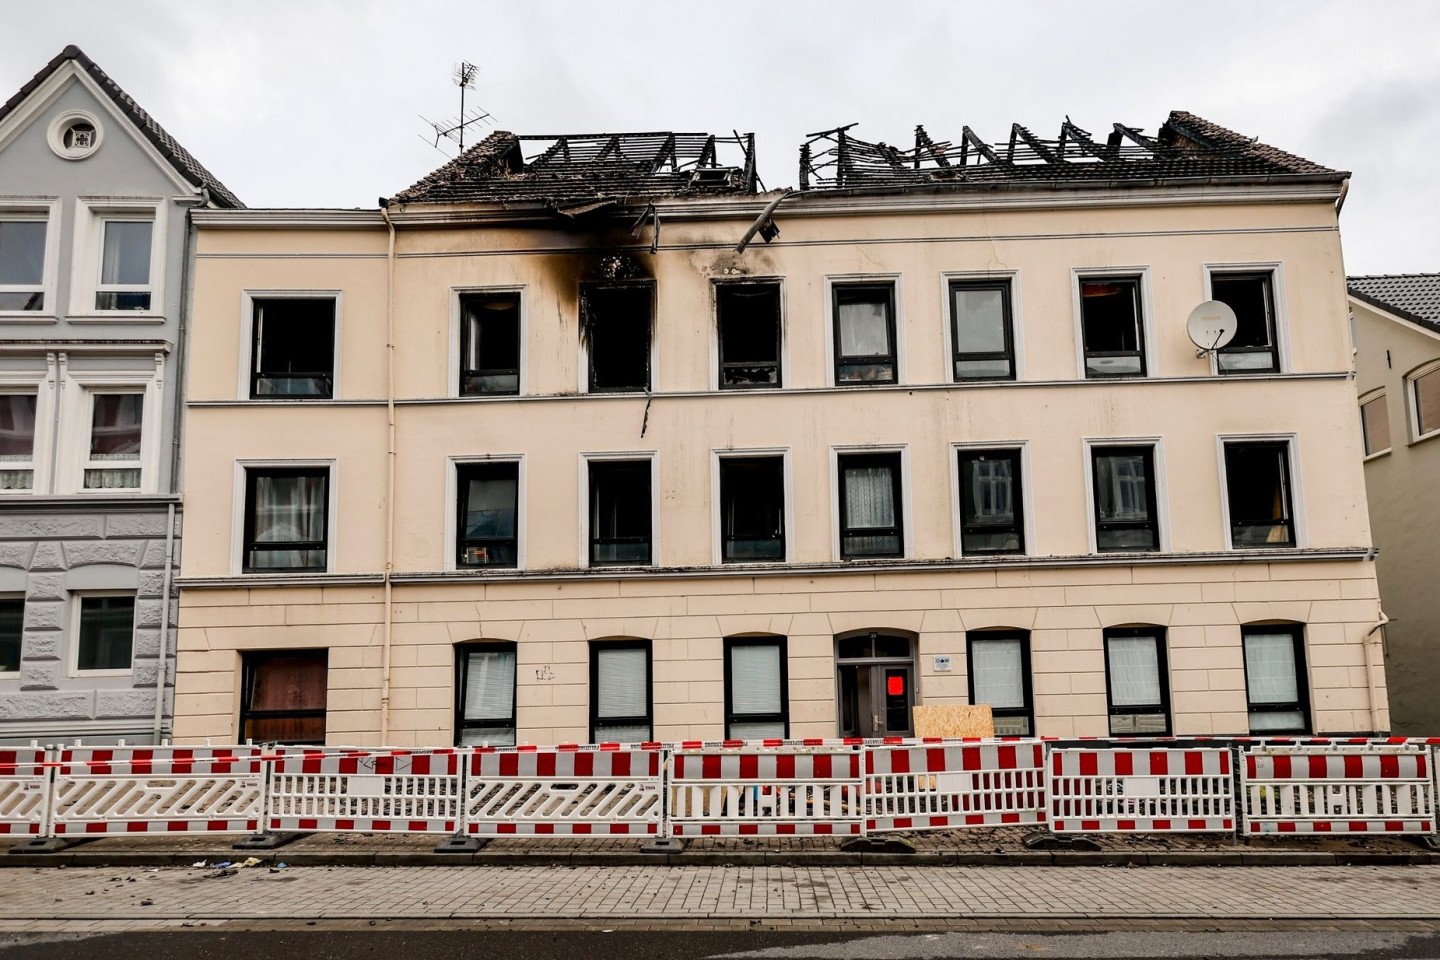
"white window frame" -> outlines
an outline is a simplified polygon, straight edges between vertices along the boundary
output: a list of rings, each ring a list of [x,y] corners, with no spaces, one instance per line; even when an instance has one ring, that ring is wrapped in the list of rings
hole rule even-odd
[[[645,569],[663,566],[661,554],[661,518],[660,503],[663,499],[658,450],[581,452],[578,457],[578,494],[579,568],[590,569],[590,505],[589,464],[593,462],[649,460],[651,473],[651,540],[650,561],[648,565],[629,565],[603,564],[597,569]]]
[[[1295,542],[1293,546],[1277,547],[1272,549],[1297,550],[1308,546],[1300,463],[1298,433],[1291,432],[1251,434],[1220,434],[1216,436],[1217,463],[1219,474],[1219,494],[1221,510],[1222,533],[1227,550],[1243,554],[1266,548],[1238,547],[1232,542],[1225,449],[1226,443],[1282,443],[1286,445],[1286,454],[1290,476],[1288,476],[1292,530]]]
[[[712,564],[717,567],[731,568],[748,564],[724,561],[723,527],[724,523],[720,471],[721,461],[727,459],[782,458],[782,507],[784,515],[785,556],[779,561],[755,561],[756,564],[768,567],[778,567],[793,563],[794,533],[793,489],[791,463],[791,446],[760,448],[714,448],[711,452],[711,503]]]
[[[879,389],[894,388],[907,385],[906,342],[906,315],[904,307],[904,294],[903,275],[898,272],[883,273],[846,273],[826,275],[823,279],[823,327],[825,339],[826,386],[850,389]],[[835,341],[835,317],[834,287],[839,286],[888,283],[893,284],[896,373],[896,382],[892,384],[838,384],[836,379],[837,345]]]
[[[58,290],[58,272],[61,224],[61,201],[55,198],[18,198],[0,197],[0,221],[45,222],[46,228],[42,281],[39,287],[24,285],[0,285],[0,293],[33,292],[38,289],[43,295],[43,307],[40,311],[0,310],[0,316],[8,323],[22,323],[27,322],[54,323],[59,317]]]
[[[1097,507],[1095,494],[1093,452],[1099,448],[1152,446],[1152,457],[1155,473],[1155,499],[1158,548],[1155,553],[1168,553],[1172,550],[1168,501],[1168,478],[1166,474],[1163,438],[1156,436],[1084,438],[1082,444],[1085,484],[1087,531],[1090,555],[1123,556],[1127,551],[1107,551],[1103,555],[1098,549],[1097,522]],[[1128,551],[1132,554],[1140,554],[1144,551]]]
[[[1387,388],[1381,387],[1372,390],[1360,396],[1358,400],[1357,407],[1361,421],[1361,446],[1364,462],[1379,458],[1388,455],[1392,452],[1394,439],[1393,432],[1393,425],[1390,419]],[[1377,400],[1384,400],[1386,404],[1386,426],[1390,441],[1390,445],[1383,449],[1372,452],[1365,452],[1366,442],[1364,424],[1364,408],[1367,404]]]
[[[1159,374],[1156,365],[1154,298],[1152,286],[1151,267],[1147,265],[1117,265],[1100,267],[1072,267],[1071,272],[1071,291],[1073,322],[1076,352],[1076,367],[1078,379],[1105,382],[1134,380],[1145,381],[1155,379]],[[1145,372],[1142,376],[1091,377],[1087,375],[1083,321],[1081,281],[1107,277],[1139,277],[1141,327],[1144,340],[1143,357]]]
[[[523,571],[526,567],[526,456],[521,453],[492,454],[451,456],[447,458],[444,533],[442,539],[444,546],[444,562],[441,568],[448,572],[461,572],[482,575],[493,571],[479,567],[462,567],[458,564],[456,546],[459,533],[458,498],[459,487],[458,474],[460,467],[473,464],[517,463],[516,481],[517,485],[516,512],[516,564],[514,568],[494,568],[495,572]]]
[[[648,396],[659,392],[659,351],[658,347],[660,335],[659,310],[659,279],[639,277],[628,280],[604,281],[583,280],[576,285],[576,322],[578,331],[582,323],[581,314],[584,288],[592,286],[616,286],[649,284],[652,294],[652,311],[648,363],[648,390],[625,391],[593,391],[590,387],[590,341],[588,336],[580,337],[578,380],[578,393],[583,396],[618,397]],[[456,355],[458,359],[458,338],[456,344]],[[524,305],[522,301],[522,326]]]
[[[1434,360],[1421,365],[1406,373],[1403,379],[1405,390],[1407,418],[1407,445],[1411,445],[1440,435],[1440,426],[1425,433],[1420,433],[1420,421],[1418,400],[1416,392],[1419,379],[1440,370],[1440,360]]]
[[[910,559],[914,556],[914,501],[911,486],[911,472],[909,444],[837,445],[829,448],[829,488],[831,500],[830,515],[832,558],[834,562],[844,564],[897,562]],[[841,455],[898,453],[900,457],[901,522],[902,554],[898,557],[858,559],[845,559],[842,554],[841,541],[843,518],[840,513],[840,477],[838,461]]]
[[[0,499],[24,498],[48,494],[52,488],[52,470],[55,430],[54,391],[48,388],[45,374],[39,371],[29,372],[0,372],[0,394],[27,394],[33,392],[36,396],[36,423],[30,468],[32,472],[32,488],[28,490],[0,490]],[[0,470],[23,468],[0,461]]]
[[[527,330],[530,305],[528,288],[523,284],[498,284],[490,285],[459,286],[450,288],[449,363],[449,384],[445,396],[469,401],[510,400],[527,395],[528,379],[527,375],[529,354]],[[462,325],[463,321],[462,298],[467,295],[503,294],[516,293],[519,303],[519,368],[517,394],[467,396],[460,392],[461,367],[463,362],[462,349]],[[587,380],[588,384],[588,356],[587,352]],[[588,351],[588,347],[583,347],[582,352]],[[338,322],[337,318],[337,344],[338,340]]]
[[[943,271],[940,275],[940,299],[942,323],[944,368],[942,382],[954,385],[974,383],[993,385],[998,383],[1023,381],[1025,377],[1025,360],[1021,289],[1021,270],[1013,269]],[[1015,376],[1013,381],[956,381],[954,376],[953,331],[954,319],[950,291],[951,282],[981,282],[986,281],[1007,281],[1009,285],[1011,331]]]
[[[239,365],[236,396],[238,400],[256,403],[326,403],[341,399],[341,354],[343,311],[343,291],[336,289],[247,289],[242,291],[241,298]],[[334,301],[334,334],[332,368],[332,396],[327,399],[300,396],[255,398],[250,397],[252,374],[255,362],[254,351],[254,301],[268,299],[310,299]]]
[[[62,404],[58,443],[60,462],[56,471],[56,492],[89,496],[107,496],[158,493],[162,440],[164,391],[163,386],[163,354],[156,354],[154,368],[147,371],[77,371],[66,365],[62,377]],[[137,393],[143,395],[141,453],[137,465],[142,473],[139,488],[86,489],[83,485],[85,469],[90,466],[89,453],[93,412],[93,396],[98,393]],[[107,462],[92,469],[121,468],[114,462]]]
[[[709,285],[710,348],[708,392],[729,394],[738,393],[775,393],[786,390],[788,367],[788,300],[785,276],[765,275],[714,276]],[[725,286],[757,286],[776,285],[779,289],[779,325],[778,356],[780,384],[775,388],[734,388],[726,389],[721,386],[721,357],[720,326],[718,312],[718,288]]]
[[[231,575],[249,578],[276,577],[316,577],[325,576],[335,571],[335,559],[338,555],[340,536],[340,525],[338,521],[338,461],[334,458],[309,458],[305,459],[245,459],[236,461],[232,480],[231,553]],[[244,533],[247,507],[246,498],[246,482],[248,469],[279,469],[295,469],[314,468],[327,470],[326,568],[319,571],[304,570],[258,573],[244,572]]]
[[[69,320],[75,322],[163,322],[165,313],[165,268],[168,207],[163,199],[140,199],[83,197],[76,200]],[[103,285],[100,280],[103,263],[104,225],[110,221],[152,222],[149,281],[144,285]],[[107,290],[122,290],[128,292],[149,292],[151,297],[149,310],[98,310],[95,301],[97,294]]]
[[[1277,371],[1272,373],[1268,371],[1247,374],[1243,372],[1224,373],[1224,377],[1269,376],[1286,373],[1291,369],[1284,275],[1282,261],[1214,262],[1204,264],[1202,270],[1205,301],[1214,300],[1212,282],[1215,275],[1255,273],[1270,273]],[[1210,352],[1208,356],[1211,375],[1220,376],[1217,353]]]
[[[976,441],[951,442],[949,455],[950,489],[953,557],[965,557],[963,549],[963,514],[961,505],[962,481],[959,465],[959,455],[966,451],[995,450],[1018,450],[1020,457],[1022,493],[1021,499],[1022,523],[1025,549],[1019,553],[1000,556],[1025,557],[1036,555],[1034,539],[1035,534],[1032,504],[1032,466],[1029,440],[1008,440],[992,442]],[[989,554],[978,554],[986,557],[993,556]]]
[[[72,642],[68,644],[67,675],[71,678],[81,678],[124,677],[133,676],[135,665],[135,636],[136,624],[134,615],[132,619],[130,668],[122,670],[81,670],[78,665],[81,636],[81,614],[83,598],[100,597],[129,597],[137,600],[135,609],[138,616],[138,598],[135,590],[86,590],[69,593],[69,604],[71,609],[67,618]]]

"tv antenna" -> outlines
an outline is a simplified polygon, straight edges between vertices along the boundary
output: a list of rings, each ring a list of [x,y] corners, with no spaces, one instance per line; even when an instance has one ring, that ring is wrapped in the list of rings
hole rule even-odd
[[[440,145],[442,140],[447,140],[458,145],[459,152],[463,153],[465,149],[466,131],[470,125],[495,122],[493,116],[481,108],[466,108],[466,91],[475,89],[476,76],[479,70],[478,66],[467,61],[461,61],[453,68],[452,77],[460,91],[460,111],[458,116],[443,122],[432,121],[422,116],[423,120],[434,129],[432,146],[444,153]]]
[[[1218,300],[1209,300],[1201,303],[1192,310],[1187,320],[1187,333],[1197,349],[1197,358],[1214,353],[1231,342],[1236,335],[1238,324],[1236,315],[1230,306]]]

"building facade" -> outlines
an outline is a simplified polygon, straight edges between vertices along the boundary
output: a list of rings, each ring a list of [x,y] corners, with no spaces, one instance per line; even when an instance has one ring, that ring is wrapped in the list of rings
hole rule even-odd
[[[920,130],[914,151],[864,143],[839,130],[805,146],[799,191],[758,193],[750,140],[679,134],[532,139],[497,133],[375,211],[208,211],[197,213],[197,252],[176,732],[179,737],[397,745],[909,734],[914,704],[990,703],[999,733],[1067,736],[1378,731],[1389,726],[1375,627],[1380,617],[1356,430],[1351,372],[1336,205],[1345,176],[1178,112],[1152,137],[1122,126],[1102,142],[1067,123],[1056,141],[1016,127],[1008,143],[933,144]],[[1235,308],[1241,332],[1223,351],[1198,355],[1185,330],[1191,308],[1217,297]]]
[[[0,108],[0,742],[64,740],[154,742],[169,736],[175,644],[175,575],[179,558],[178,425],[190,210],[203,207],[235,207],[239,202],[78,48],[67,47]]]
[[[1440,555],[1431,533],[1440,517],[1440,497],[1433,478],[1440,475],[1440,446],[1428,442],[1440,434],[1440,298],[1440,274],[1351,277],[1348,282],[1355,344],[1355,362],[1370,517],[1378,555],[1376,566],[1387,623],[1384,628],[1385,660],[1391,683],[1393,725],[1396,733],[1430,737],[1440,730],[1440,666],[1435,655],[1440,638],[1440,608],[1430,576]]]

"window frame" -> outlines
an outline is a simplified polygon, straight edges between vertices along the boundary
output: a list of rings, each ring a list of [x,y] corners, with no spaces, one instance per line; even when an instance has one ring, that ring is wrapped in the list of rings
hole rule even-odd
[[[147,370],[77,371],[67,365],[63,366],[61,409],[58,440],[60,458],[55,479],[56,493],[93,497],[151,495],[159,493],[164,408],[164,353],[155,353],[153,367]],[[142,474],[138,488],[84,488],[84,473],[88,466],[93,418],[93,394],[128,393],[142,395],[142,441],[140,457],[136,464]]]
[[[909,445],[886,446],[844,446],[831,448],[831,487],[835,500],[835,511],[832,515],[832,549],[836,562],[881,561],[908,558],[913,542],[909,528],[910,512],[904,506],[909,500]],[[846,500],[844,490],[843,458],[895,455],[897,475],[892,477],[892,488],[895,501],[896,523],[895,529],[900,541],[900,551],[892,556],[847,557],[844,552]]]
[[[68,678],[132,677],[135,671],[135,633],[137,628],[136,617],[138,602],[136,590],[99,590],[78,590],[70,593],[68,618],[71,641],[68,645]],[[129,598],[132,602],[129,666],[123,669],[82,669],[79,665],[84,603],[84,599],[118,597]]]
[[[1420,380],[1434,374],[1440,374],[1440,360],[1434,360],[1418,366],[1405,374],[1404,379],[1407,412],[1409,423],[1408,445],[1412,445],[1436,436],[1440,436],[1440,423],[1433,429],[1423,432],[1418,392]],[[1437,388],[1440,388],[1440,381],[1437,381]]]
[[[1387,455],[1393,450],[1393,441],[1394,433],[1388,410],[1388,390],[1383,387],[1371,391],[1361,396],[1357,404],[1360,415],[1363,460],[1367,461]],[[1383,402],[1385,406],[1384,421],[1388,443],[1384,448],[1373,451],[1369,449],[1370,441],[1369,432],[1366,426],[1365,407],[1374,402]]]
[[[944,327],[945,353],[948,365],[947,382],[960,384],[1014,382],[1021,378],[1018,296],[1018,272],[944,272],[942,276],[943,315],[947,318]],[[957,288],[986,289],[999,289],[1003,291],[1004,315],[1003,320],[1006,348],[1003,353],[960,354],[957,348],[958,336],[953,292]],[[962,360],[993,360],[1002,358],[1008,360],[1010,367],[1009,375],[1001,377],[956,377],[955,365]]]
[[[528,348],[526,335],[528,310],[528,294],[525,284],[507,285],[468,286],[451,288],[451,356],[455,359],[451,365],[451,396],[459,399],[478,400],[523,396],[526,392]],[[465,314],[465,298],[470,297],[504,296],[513,294],[517,303],[518,317],[517,386],[514,392],[494,392],[464,393],[466,329]]]
[[[1149,266],[1117,265],[1112,267],[1098,267],[1072,268],[1071,279],[1075,343],[1077,347],[1077,373],[1080,380],[1114,381],[1119,380],[1145,380],[1156,376],[1154,349],[1154,304]],[[1137,308],[1141,314],[1137,328],[1141,341],[1137,352],[1141,366],[1140,372],[1110,375],[1092,375],[1087,364],[1090,354],[1086,347],[1084,329],[1083,290],[1081,284],[1101,280],[1136,281]]]
[[[1161,490],[1168,489],[1164,469],[1163,439],[1156,437],[1141,438],[1088,438],[1083,441],[1086,467],[1085,474],[1089,544],[1091,554],[1130,554],[1165,553],[1170,551],[1168,506]],[[1128,450],[1138,448],[1149,448],[1152,482],[1149,486],[1148,494],[1156,545],[1153,550],[1101,550],[1099,544],[1099,519],[1098,490],[1096,482],[1096,458],[1102,450]]]
[[[904,361],[905,347],[905,321],[903,309],[904,302],[902,276],[896,273],[830,275],[824,278],[825,309],[827,313],[824,324],[828,358],[828,386],[865,388],[897,386],[906,382]],[[893,354],[889,356],[895,371],[893,379],[882,381],[858,381],[842,382],[839,377],[839,369],[841,365],[838,296],[838,289],[869,286],[890,286],[890,306],[889,329]]]
[[[579,456],[579,505],[578,516],[585,519],[585,524],[577,524],[580,536],[579,551],[579,565],[581,569],[595,568],[636,568],[661,566],[660,529],[661,513],[658,502],[662,499],[657,450],[624,452],[582,452]],[[591,464],[616,461],[648,461],[650,465],[650,531],[649,560],[643,564],[591,563],[594,521],[591,504]]]
[[[282,459],[254,460],[235,461],[235,468],[231,538],[232,546],[232,569],[236,575],[247,577],[314,577],[327,575],[335,571],[339,545],[339,524],[335,523],[338,502],[337,461],[329,459],[286,460]],[[249,472],[256,471],[292,471],[323,470],[326,474],[326,567],[322,570],[293,569],[289,570],[249,571],[245,563],[251,521],[249,506]]]
[[[717,566],[732,566],[750,563],[770,565],[789,563],[793,537],[792,483],[789,446],[776,448],[718,449],[712,450],[712,524],[713,564]],[[741,459],[779,459],[782,463],[781,508],[782,514],[781,533],[782,557],[778,559],[728,560],[725,555],[725,509],[723,477],[724,461]]]
[[[1173,735],[1174,725],[1171,698],[1167,627],[1159,625],[1129,625],[1108,627],[1102,629],[1102,650],[1105,666],[1107,715],[1107,729],[1110,736],[1151,737],[1168,737]],[[1109,654],[1111,639],[1153,638],[1156,642],[1159,704],[1134,706],[1118,705],[1114,702],[1114,683]],[[1142,716],[1160,713],[1164,718],[1164,728],[1161,732],[1138,734],[1117,734],[1112,727],[1115,716]]]
[[[975,676],[973,651],[975,643],[990,640],[1020,640],[1023,706],[1019,708],[1008,707],[996,708],[991,704],[992,718],[1020,716],[1027,719],[1030,731],[1022,736],[1033,738],[1037,736],[1036,728],[1031,641],[1031,631],[1011,628],[994,629],[975,629],[966,631],[966,653],[967,699],[970,705],[977,705],[975,697]]]
[[[42,222],[46,225],[41,284],[37,287],[29,285],[0,285],[0,293],[40,292],[43,299],[40,310],[0,310],[0,317],[7,323],[23,323],[28,322],[55,323],[61,312],[58,297],[58,282],[61,236],[61,201],[57,199],[0,200],[0,221]]]
[[[241,295],[241,311],[239,361],[236,398],[247,403],[304,403],[308,404],[333,402],[341,398],[341,368],[344,303],[344,292],[339,289],[306,288],[302,289],[244,289]],[[334,318],[333,329],[331,387],[329,396],[253,396],[253,381],[257,359],[255,353],[257,345],[255,326],[255,302],[274,299],[297,300],[305,299],[334,300]]]
[[[515,744],[519,744],[518,727],[518,685],[519,672],[518,643],[511,641],[473,640],[454,644],[454,663],[455,667],[454,686],[455,695],[453,721],[453,744],[461,747],[464,731],[470,729],[507,729],[513,731]],[[511,709],[508,726],[492,720],[468,720],[464,715],[468,689],[468,655],[474,652],[507,652],[515,655],[515,670],[511,701]]]
[[[35,428],[30,462],[26,466],[20,461],[0,461],[0,471],[30,469],[32,484],[29,489],[0,489],[0,499],[21,498],[47,495],[51,489],[52,481],[51,460],[55,439],[52,401],[53,393],[38,374],[0,374],[0,395],[34,395],[36,399]]]
[[[1247,710],[1247,730],[1249,730],[1249,718],[1252,713],[1269,713],[1300,712],[1304,718],[1304,729],[1293,731],[1262,731],[1259,736],[1309,736],[1314,727],[1308,659],[1306,649],[1305,624],[1284,621],[1284,623],[1253,623],[1241,625],[1241,659],[1244,676]],[[1251,699],[1246,641],[1251,634],[1274,634],[1289,633],[1292,639],[1296,673],[1297,701],[1280,704],[1262,704],[1258,710]]]
[[[774,634],[746,634],[723,637],[724,703],[724,738],[728,740],[735,739],[731,733],[732,724],[739,723],[777,722],[782,725],[783,733],[780,739],[788,739],[790,735],[790,711],[788,657],[788,637]],[[780,710],[778,714],[735,714],[734,709],[734,683],[732,650],[738,646],[762,647],[773,646],[779,649],[779,688]]]
[[[248,649],[239,651],[241,658],[241,686],[237,725],[237,740],[243,742],[247,740],[247,721],[258,713],[263,717],[274,717],[304,719],[318,716],[325,720],[327,740],[329,735],[328,712],[329,674],[330,670],[329,647],[300,647],[298,648]],[[308,653],[323,653],[326,667],[326,707],[318,709],[275,711],[256,711],[250,708],[250,702],[254,692],[256,660]]]
[[[654,392],[657,380],[658,342],[658,284],[655,278],[637,278],[626,280],[604,281],[582,281],[578,287],[577,302],[577,326],[581,328],[581,362],[579,366],[579,393],[586,395],[647,395]],[[607,388],[597,389],[594,385],[594,360],[591,334],[585,329],[584,314],[586,289],[614,289],[627,287],[648,289],[650,302],[650,318],[646,359],[646,383],[643,387]]]
[[[741,278],[714,278],[710,284],[712,327],[711,381],[717,390],[738,392],[757,391],[761,392],[782,390],[785,386],[786,360],[786,295],[785,278],[778,276],[749,276]],[[724,377],[725,366],[723,329],[721,325],[720,296],[722,288],[757,286],[775,287],[777,304],[776,380],[776,384],[726,385]]]
[[[1217,436],[1218,459],[1220,472],[1221,511],[1225,540],[1228,549],[1241,552],[1268,549],[1298,549],[1306,544],[1299,467],[1298,435],[1293,434],[1223,434]],[[1291,533],[1290,542],[1261,546],[1237,546],[1234,541],[1234,522],[1229,495],[1229,468],[1226,448],[1233,445],[1276,446],[1283,447],[1287,474],[1285,478]]]
[[[91,198],[76,198],[69,320],[75,322],[164,322],[167,290],[165,271],[168,207],[165,199]],[[103,255],[105,224],[111,221],[150,222],[152,226],[148,284],[140,285],[102,284]],[[151,305],[146,310],[101,310],[96,303],[96,295],[102,292],[149,292]]]
[[[643,649],[645,653],[646,673],[646,715],[642,716],[605,718],[608,725],[637,725],[643,722],[649,727],[650,738],[644,742],[655,741],[653,646],[651,639],[622,637],[588,640],[589,677],[587,690],[588,712],[588,737],[591,744],[598,743],[595,731],[600,722],[598,689],[599,655],[603,649]]]
[[[450,458],[447,474],[447,504],[446,529],[449,533],[450,548],[446,555],[446,571],[524,570],[525,566],[525,459],[524,454],[496,454],[496,455]],[[516,506],[514,549],[516,559],[514,565],[465,565],[460,562],[462,544],[461,527],[462,521],[461,500],[466,494],[460,475],[468,467],[507,464],[515,464]]]
[[[1029,441],[1013,441],[991,442],[976,441],[952,443],[950,461],[952,480],[950,485],[954,557],[1029,556],[1034,542],[1032,513],[1028,499],[1031,489]],[[1018,461],[1016,475],[1019,484],[1018,529],[1021,540],[1020,550],[1011,551],[991,551],[968,553],[964,548],[965,531],[963,498],[964,492],[964,472],[961,466],[962,456],[986,453],[1012,453]]]
[[[1245,370],[1225,371],[1220,368],[1219,354],[1227,353],[1226,347],[1208,355],[1212,373],[1217,376],[1260,376],[1279,374],[1289,370],[1287,325],[1284,310],[1285,294],[1282,263],[1278,261],[1261,262],[1207,263],[1202,266],[1205,300],[1214,300],[1213,279],[1217,276],[1240,277],[1266,275],[1269,281],[1268,286],[1271,328],[1270,332],[1274,354],[1274,368],[1269,370]],[[1252,352],[1235,350],[1230,353]]]

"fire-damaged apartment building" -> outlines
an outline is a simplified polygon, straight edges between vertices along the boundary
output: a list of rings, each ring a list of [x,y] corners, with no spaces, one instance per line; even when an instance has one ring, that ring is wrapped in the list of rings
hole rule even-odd
[[[753,137],[673,133],[530,137],[498,132],[373,210],[197,210],[175,731],[178,738],[409,746],[909,734],[916,704],[991,704],[997,733],[1068,736],[1379,731],[1389,727],[1337,218],[1347,176],[1181,111],[1150,133],[1120,125],[1094,136],[1067,121],[1052,140],[1015,125],[1007,140],[937,142],[918,129],[913,148],[864,142],[842,127],[802,146],[797,189],[767,192],[757,178]],[[1233,340],[1199,350],[1186,329],[1194,307],[1217,299],[1233,309]]]

